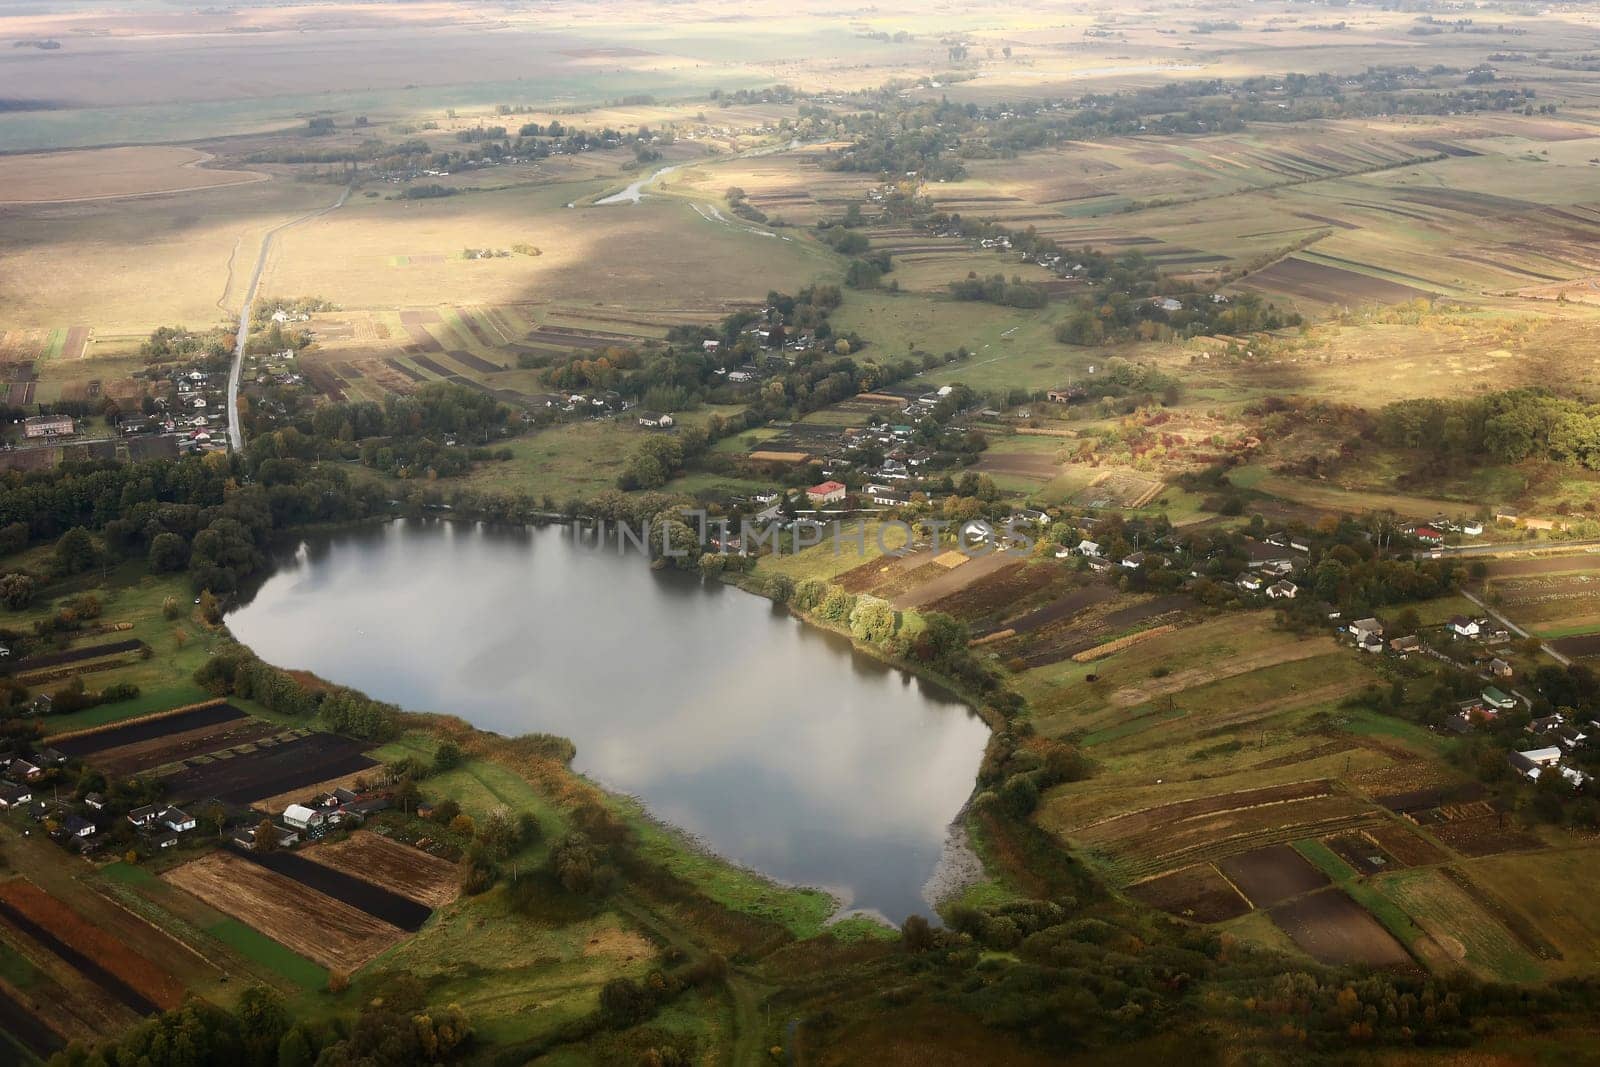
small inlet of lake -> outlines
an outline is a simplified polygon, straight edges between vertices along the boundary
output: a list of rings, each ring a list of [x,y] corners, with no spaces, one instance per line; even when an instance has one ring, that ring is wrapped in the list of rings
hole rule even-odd
[[[763,598],[684,573],[652,571],[642,556],[581,543],[570,528],[517,529],[406,520],[309,539],[284,556],[253,598],[227,618],[233,634],[272,664],[312,672],[412,710],[445,712],[503,736],[548,731],[577,744],[576,769],[608,788],[638,797],[653,815],[692,834],[723,857],[787,883],[820,887],[836,895],[845,909],[872,912],[897,923],[912,913],[930,914],[929,887],[946,874],[948,830],[972,791],[989,730],[964,703],[855,649],[844,639],[803,624]]]

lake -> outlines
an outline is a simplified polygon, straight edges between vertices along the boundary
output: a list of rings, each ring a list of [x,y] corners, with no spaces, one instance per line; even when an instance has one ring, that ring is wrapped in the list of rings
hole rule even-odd
[[[567,526],[529,530],[407,520],[314,538],[283,558],[252,599],[227,618],[232,632],[270,663],[304,669],[412,710],[446,712],[504,736],[543,731],[569,737],[577,746],[576,769],[609,788],[637,796],[654,815],[694,835],[716,853],[784,882],[827,889],[849,909],[876,913],[894,922],[931,910],[924,892],[966,858],[948,843],[950,826],[971,792],[989,730],[965,705],[930,685],[856,651],[841,637],[808,627],[765,599],[687,573],[652,571],[643,557],[581,543]]]

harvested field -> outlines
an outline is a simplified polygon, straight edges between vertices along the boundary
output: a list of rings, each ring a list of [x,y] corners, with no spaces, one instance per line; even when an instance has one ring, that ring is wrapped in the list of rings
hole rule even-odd
[[[1406,866],[1424,866],[1442,862],[1449,857],[1430,842],[1398,825],[1391,823],[1381,823],[1365,829],[1364,834],[1373,841],[1400,864]]]
[[[1278,905],[1269,912],[1274,922],[1302,949],[1321,962],[1333,965],[1360,964],[1376,967],[1409,967],[1413,962],[1405,949],[1368,913],[1341,891],[1330,889]]]
[[[1279,844],[1219,860],[1216,866],[1253,905],[1265,908],[1284,900],[1328,885],[1328,879],[1288,844]]]
[[[1191,866],[1129,887],[1127,893],[1141,902],[1180,917],[1203,923],[1217,922],[1236,917],[1250,910],[1250,903],[1209,863]]]
[[[120,939],[91,924],[67,906],[26,880],[16,879],[0,885],[0,917],[53,952],[141,1016],[176,1007],[183,1001],[184,989],[181,983],[158,965],[129,949]]]
[[[1401,907],[1433,940],[1450,960],[1466,967],[1481,978],[1493,981],[1534,981],[1541,975],[1534,960],[1510,932],[1482,909],[1460,887],[1438,870],[1418,870],[1382,880],[1379,884],[1383,893]]]
[[[934,561],[947,569],[945,573],[893,598],[892,605],[896,610],[906,610],[923,606],[952,595],[1015,562],[1018,557],[1001,551],[992,551],[985,555],[973,557],[951,550]],[[946,556],[955,558],[946,562]]]
[[[247,805],[257,800],[376,766],[376,761],[363,754],[367,744],[319,732],[287,743],[260,748],[255,752],[223,759],[197,758],[184,770],[166,779],[171,801],[180,804],[214,797],[228,803]]]
[[[1132,508],[1143,507],[1158,496],[1164,486],[1162,481],[1126,472],[1106,472],[1096,477],[1093,482],[1074,497],[1073,502],[1079,506],[1091,508],[1107,508],[1111,507]]]
[[[431,908],[440,908],[458,898],[460,874],[454,863],[366,830],[359,830],[343,841],[320,844],[301,853],[301,858],[389,887],[393,892]]]
[[[1237,285],[1241,287],[1282,293],[1324,303],[1358,306],[1377,303],[1399,303],[1430,295],[1428,291],[1292,256],[1251,274]]]
[[[1445,806],[1468,804],[1482,799],[1486,791],[1480,783],[1470,782],[1457,785],[1432,787],[1399,793],[1383,794],[1374,798],[1380,806],[1398,814],[1407,815]]]
[[[0,203],[13,204],[65,203],[194,191],[267,180],[269,176],[257,172],[207,169],[201,165],[213,157],[193,149],[167,146],[138,146],[0,157]]]
[[[163,878],[222,912],[245,923],[293,951],[331,970],[353,971],[406,937],[403,931],[354,908],[302,886],[232,852],[218,851],[165,873]]]
[[[1333,793],[1326,782],[1318,781],[1205,797],[1123,815],[1065,832],[1071,842],[1101,855],[1130,882],[1204,861],[1217,861],[1306,837],[1353,830],[1374,821],[1378,814],[1361,798]]]
[[[218,701],[167,713],[161,713],[118,725],[81,732],[55,741],[53,746],[68,755],[83,758],[98,752],[160,738],[167,735],[223,724],[247,717],[245,712],[231,705]]]
[[[312,862],[296,853],[277,851],[268,853],[240,852],[239,856],[248,862],[257,865],[405,931],[416,932],[432,913],[428,907],[392,892],[363,878],[356,877],[334,867]]]
[[[48,1059],[51,1055],[65,1047],[64,1038],[32,1012],[20,996],[14,996],[4,983],[0,983],[0,1032],[12,1035],[31,1053],[41,1059]]]
[[[1474,818],[1456,819],[1429,826],[1430,831],[1443,843],[1464,855],[1476,857],[1511,852],[1532,851],[1543,847],[1541,840],[1507,820],[1503,826],[1501,816],[1497,814],[1485,814]]]

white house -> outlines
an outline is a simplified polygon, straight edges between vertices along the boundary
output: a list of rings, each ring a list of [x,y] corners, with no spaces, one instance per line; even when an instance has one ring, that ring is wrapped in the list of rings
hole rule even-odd
[[[1266,590],[1267,596],[1271,599],[1295,599],[1299,588],[1293,583],[1288,581],[1279,581]]]
[[[164,825],[170,830],[176,833],[186,832],[195,829],[198,821],[192,816],[175,807],[168,807],[160,812],[156,817],[156,821]]]
[[[283,812],[283,822],[290,827],[299,830],[304,830],[319,826],[326,820],[323,813],[299,804],[292,804]]]
[[[1097,558],[1101,556],[1101,547],[1098,543],[1088,540],[1081,540],[1077,547],[1077,552],[1081,555],[1086,557]]]
[[[1481,627],[1479,621],[1460,616],[1455,616],[1449,622],[1449,628],[1456,637],[1475,638],[1481,634]]]
[[[640,413],[637,421],[640,426],[655,428],[670,428],[675,422],[670,414],[645,411]]]
[[[843,483],[831,480],[823,482],[808,489],[806,493],[813,505],[819,505],[840,502],[846,498],[847,488]]]
[[[1248,592],[1259,592],[1263,586],[1263,581],[1253,575],[1247,573],[1242,575],[1236,580],[1236,585],[1241,589]]]

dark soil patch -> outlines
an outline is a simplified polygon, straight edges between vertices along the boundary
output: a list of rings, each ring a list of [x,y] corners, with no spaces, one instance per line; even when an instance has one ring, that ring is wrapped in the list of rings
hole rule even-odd
[[[1128,894],[1141,902],[1173,915],[1203,923],[1219,922],[1236,917],[1250,910],[1250,904],[1209,864],[1197,864],[1128,888]]]
[[[1370,839],[1359,833],[1350,833],[1327,838],[1324,843],[1355,870],[1364,875],[1371,875],[1390,870],[1400,869],[1405,866]]]
[[[1550,642],[1553,648],[1557,651],[1572,658],[1587,658],[1600,656],[1600,634],[1589,634],[1558,639]]]
[[[79,735],[58,742],[53,746],[69,756],[83,757],[102,751],[143,742],[172,734],[186,732],[248,718],[243,710],[222,702]]]
[[[235,850],[245,859],[374,917],[409,932],[418,931],[432,913],[430,907],[356,877],[287,852],[259,853]]]
[[[1376,967],[1409,968],[1413,962],[1405,949],[1368,913],[1341,891],[1329,890],[1298,898],[1270,909],[1271,918],[1298,946],[1320,962],[1333,965],[1362,964]]]
[[[8,901],[0,900],[0,916],[20,931],[56,955],[141,1017],[162,1011],[159,1006],[87,955],[70,946],[40,925],[29,918]]]
[[[1289,257],[1250,275],[1239,284],[1250,288],[1271,290],[1321,302],[1357,305],[1372,303],[1399,303],[1430,295],[1427,291],[1337,267],[1293,257]]]
[[[407,324],[405,330],[413,345],[418,351],[427,352],[443,352],[443,345],[421,325]]]
[[[454,372],[448,369],[436,361],[426,356],[418,354],[411,354],[412,361],[425,370],[442,378],[449,378],[454,376]]]
[[[1019,633],[1027,633],[1075,615],[1088,608],[1116,597],[1118,591],[1106,584],[1097,582],[1072,591],[1043,607],[1008,621],[1005,626]]]
[[[139,638],[119,641],[27,657],[16,664],[16,672],[22,673],[116,655],[140,649],[145,645]]]
[[[192,760],[187,768],[166,779],[170,799],[178,805],[212,797],[229,804],[242,805],[369,769],[378,763],[364,754],[368,744],[328,734],[314,734],[293,741],[264,747],[252,753],[225,758]]]
[[[1312,891],[1328,884],[1327,878],[1288,844],[1278,844],[1217,861],[1217,868],[1240,889],[1246,897],[1258,907],[1268,907],[1288,898]]]
[[[394,358],[386,358],[383,363],[394,371],[398,372],[414,382],[423,382],[427,380],[427,376],[410,366]]]
[[[45,1060],[65,1047],[66,1041],[19,1000],[13,998],[4,988],[0,988],[0,1030],[18,1040],[23,1046],[40,1059]]]
[[[503,371],[505,367],[463,350],[451,350],[446,354],[452,359],[481,373],[493,373]]]
[[[1374,798],[1379,805],[1398,814],[1410,814],[1451,804],[1471,803],[1481,799],[1485,794],[1484,786],[1477,783],[1466,783],[1456,786],[1429,788]]]
[[[278,727],[252,718],[243,718],[108,750],[96,754],[92,761],[95,768],[110,778],[126,777],[138,771],[166,766],[196,756],[257,741],[276,732]]]

